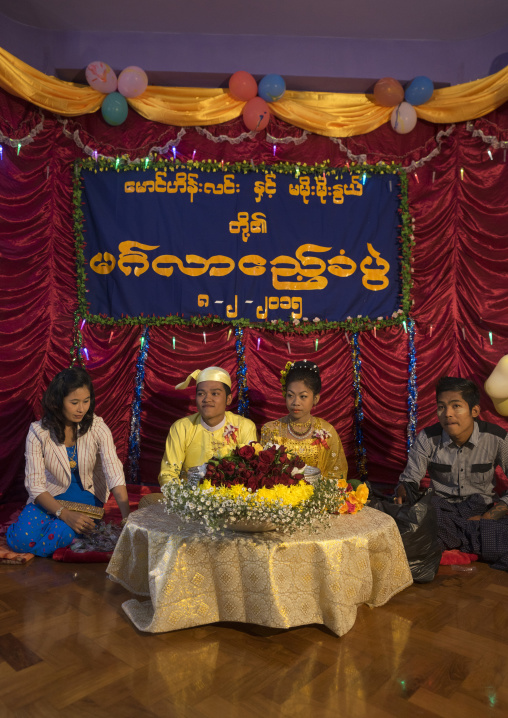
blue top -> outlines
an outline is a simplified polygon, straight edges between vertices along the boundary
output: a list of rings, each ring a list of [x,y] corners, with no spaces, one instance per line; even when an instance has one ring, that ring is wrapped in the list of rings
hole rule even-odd
[[[103,503],[90,492],[84,489],[80,478],[77,457],[77,449],[74,457],[75,447],[66,447],[69,461],[73,458],[77,465],[73,468],[71,466],[71,485],[61,494],[54,497],[59,500],[64,500],[103,507]]]

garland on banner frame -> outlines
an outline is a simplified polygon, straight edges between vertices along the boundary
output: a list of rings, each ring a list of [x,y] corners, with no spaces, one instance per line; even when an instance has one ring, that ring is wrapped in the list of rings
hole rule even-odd
[[[76,160],[74,166],[73,214],[77,272],[78,313],[90,323],[105,326],[175,326],[204,327],[216,325],[240,327],[251,327],[281,333],[309,334],[313,332],[341,329],[356,332],[377,329],[401,324],[408,319],[412,303],[410,295],[412,284],[412,249],[414,242],[408,197],[408,179],[403,167],[395,163],[371,165],[353,163],[338,167],[331,167],[329,161],[314,164],[281,162],[273,164],[261,163],[256,165],[251,161],[234,162],[196,161],[181,162],[177,159],[172,160],[148,157],[131,163],[127,157],[107,158],[100,156],[96,160],[89,158]],[[360,316],[342,321],[315,320],[306,322],[292,319],[284,320],[268,320],[264,322],[252,322],[248,319],[228,320],[215,315],[193,315],[187,318],[178,314],[163,316],[124,316],[119,319],[100,314],[90,314],[87,298],[85,259],[83,250],[84,244],[81,175],[81,169],[93,171],[127,171],[145,169],[177,171],[183,169],[213,172],[247,173],[254,172],[300,175],[322,175],[339,178],[346,174],[361,174],[369,177],[375,174],[390,174],[396,176],[400,185],[399,227],[400,291],[400,308],[389,317],[372,318]]]

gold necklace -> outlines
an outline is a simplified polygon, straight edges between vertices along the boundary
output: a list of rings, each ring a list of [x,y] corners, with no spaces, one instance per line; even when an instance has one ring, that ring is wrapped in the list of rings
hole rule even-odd
[[[77,442],[73,447],[73,451],[71,455],[69,457],[69,461],[71,469],[72,469],[76,468],[77,464]]]
[[[308,422],[305,422],[304,426],[310,425],[308,429],[302,433],[300,433],[294,430],[290,421],[288,421],[288,429],[290,434],[295,438],[300,440],[308,438],[311,434],[313,429],[312,417]],[[299,424],[294,424],[297,425]]]

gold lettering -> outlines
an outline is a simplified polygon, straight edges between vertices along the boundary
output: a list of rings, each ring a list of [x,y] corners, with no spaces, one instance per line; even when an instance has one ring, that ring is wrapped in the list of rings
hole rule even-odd
[[[327,192],[327,185],[326,176],[315,176],[316,186],[316,195],[319,197],[322,204],[326,204]]]
[[[239,212],[237,216],[237,221],[231,221],[229,224],[229,232],[236,234],[242,232],[242,240],[246,243],[250,235],[249,230],[249,212]]]
[[[339,184],[337,184],[333,186],[332,200],[334,204],[343,204],[344,202],[343,185]]]
[[[280,308],[289,310],[291,307],[291,298],[287,296],[284,296],[280,298]]]
[[[208,261],[210,266],[212,263],[217,264],[224,264],[228,266],[224,267],[211,267],[209,272],[210,276],[225,276],[232,272],[235,267],[235,262],[230,258],[226,256],[222,255],[213,255]]]
[[[255,200],[258,204],[261,201],[262,197],[265,192],[265,185],[263,181],[256,181],[254,185],[254,194],[256,195]]]
[[[271,198],[276,192],[276,175],[273,173],[268,173],[265,177],[265,190],[267,195]]]
[[[269,297],[268,300],[268,308],[272,310],[274,310],[279,308],[279,298],[277,297]]]
[[[197,181],[200,177],[194,173],[190,173],[187,178],[187,191],[190,196],[191,203],[193,203],[194,196],[198,191],[198,185]]]
[[[144,182],[142,183],[138,181],[137,183],[136,181],[136,193],[145,193],[146,191],[146,183]]]
[[[238,263],[238,267],[240,271],[247,275],[252,276],[259,276],[265,273],[266,269],[264,265],[266,265],[266,259],[265,259],[258,255],[248,255],[241,258]],[[248,264],[253,266],[245,266]]]
[[[304,205],[309,203],[308,197],[310,196],[310,179],[307,175],[303,177],[300,177],[300,195],[303,199]]]
[[[226,310],[226,316],[229,318],[236,318],[237,316],[237,303],[238,305],[237,299],[237,295],[235,295],[235,301],[234,310],[232,306],[233,305],[227,305]]]
[[[292,300],[292,309],[297,311],[293,311],[292,313],[292,317],[300,319],[302,316],[303,312],[302,308],[303,304],[302,299],[301,297],[293,297]]]
[[[90,266],[93,271],[99,274],[103,275],[107,275],[111,273],[115,267],[116,263],[115,257],[111,254],[107,252],[104,253],[104,260],[102,253],[98,252],[90,261]]]
[[[167,190],[167,185],[166,178],[167,174],[166,169],[162,171],[157,171],[155,175],[155,191],[161,193],[159,192],[165,193]]]
[[[315,252],[322,252],[329,251],[331,248],[322,247],[317,245],[307,244],[299,246],[296,252],[297,259],[288,256],[282,255],[271,261],[272,266],[272,282],[275,289],[295,291],[310,290],[319,290],[325,288],[329,281],[321,275],[327,266],[324,261],[316,257],[308,257],[303,253],[308,251]],[[296,282],[292,281],[280,282],[279,276],[290,277],[296,275]],[[302,269],[302,264],[305,268],[309,265],[319,265],[315,269]],[[281,264],[291,264],[293,267],[279,267],[276,265]],[[304,276],[311,278],[304,282],[302,281]]]
[[[141,267],[137,266],[134,267],[134,275],[139,276],[148,270],[149,264],[147,256],[144,252],[135,249],[147,251],[157,249],[159,245],[153,246],[131,241],[123,241],[118,246],[120,254],[118,261],[118,267],[126,276],[130,275],[132,270],[129,264],[141,265]]]
[[[209,305],[209,295],[205,294],[199,294],[198,296],[198,300],[197,302],[199,307],[208,307]]]
[[[267,231],[266,215],[262,213],[254,213],[251,218],[250,229],[252,233],[266,233]]]
[[[258,306],[256,310],[256,317],[259,319],[266,319],[268,312],[268,299],[269,298],[265,297],[265,305],[264,310],[262,306]]]
[[[235,178],[234,174],[225,174],[224,177],[223,188],[224,186],[224,194],[235,194],[235,185],[234,178]]]
[[[135,191],[135,182],[133,181],[128,181],[130,182],[126,182],[124,186],[124,192],[127,193],[134,193]]]
[[[351,195],[362,196],[363,192],[363,185],[360,180],[360,175],[351,175],[351,185],[347,186],[348,185],[344,186],[344,194]]]
[[[362,283],[365,288],[374,291],[378,291],[386,288],[389,284],[389,279],[385,276],[391,267],[387,261],[380,257],[380,253],[375,250],[370,243],[367,243],[367,248],[369,252],[376,261],[376,265],[381,268],[372,269],[368,268],[368,265],[372,264],[372,258],[368,256],[360,263],[360,268],[364,275],[362,278]]]
[[[161,255],[152,262],[152,267],[155,272],[163,276],[172,276],[174,267],[163,267],[162,264],[176,264],[181,272],[186,275],[195,277],[200,276],[208,271],[209,261],[197,255],[185,255],[186,262],[201,265],[200,267],[186,267],[180,258],[173,255]]]
[[[356,263],[351,259],[345,256],[345,250],[340,250],[339,255],[336,256],[328,260],[328,271],[332,274],[339,277],[347,277],[353,274],[357,267]]]

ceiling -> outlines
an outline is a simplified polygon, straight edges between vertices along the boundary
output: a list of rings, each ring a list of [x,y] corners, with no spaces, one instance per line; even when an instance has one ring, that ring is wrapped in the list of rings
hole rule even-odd
[[[239,0],[187,0],[178,3],[170,0],[91,0],[82,3],[75,0],[0,0],[0,13],[21,24],[47,30],[93,32],[97,31],[219,35],[235,35],[294,36],[397,40],[461,40],[481,37],[508,25],[508,0],[358,0],[313,0],[307,3],[300,0],[256,0],[250,3]]]

